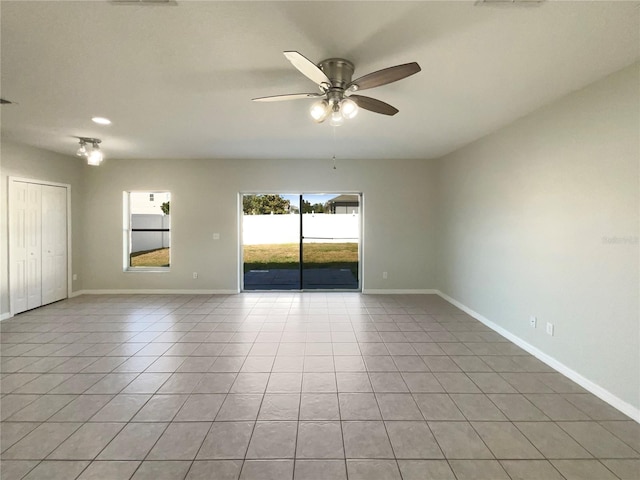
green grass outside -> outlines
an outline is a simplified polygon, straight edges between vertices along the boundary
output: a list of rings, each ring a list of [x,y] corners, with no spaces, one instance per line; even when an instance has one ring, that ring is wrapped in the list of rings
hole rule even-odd
[[[358,278],[358,243],[306,243],[303,248],[305,268],[317,268],[350,269],[356,278]],[[299,269],[299,244],[274,244],[272,245],[243,245],[244,273],[253,270],[288,269]]]
[[[350,269],[356,278],[358,278],[358,243],[309,243],[304,245],[304,263],[306,268],[317,268]],[[243,247],[244,269],[245,273],[251,270],[290,269],[299,269],[299,244],[274,244],[272,245],[247,245]],[[130,257],[130,263],[132,267],[168,267],[170,263],[170,248],[164,248],[132,253]]]
[[[152,250],[136,252],[130,254],[130,265],[133,267],[170,267],[170,248],[161,248]]]

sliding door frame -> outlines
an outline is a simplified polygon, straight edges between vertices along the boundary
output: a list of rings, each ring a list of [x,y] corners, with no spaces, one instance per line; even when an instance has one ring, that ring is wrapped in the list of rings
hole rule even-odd
[[[288,193],[285,195],[296,195],[300,197],[299,244],[300,289],[294,290],[266,290],[264,291],[287,292],[321,292],[326,291],[349,292],[364,292],[364,286],[364,193],[352,191],[326,192],[308,192]],[[303,229],[302,198],[306,195],[357,195],[359,199],[358,252],[358,289],[304,289],[303,256],[304,242]],[[238,277],[237,288],[238,292],[252,292],[255,290],[245,290],[244,279],[243,228],[243,197],[246,195],[284,195],[282,190],[277,191],[269,190],[261,190],[259,191],[249,191],[239,192],[237,197],[238,227],[237,231],[238,239],[237,243],[238,247],[237,255],[238,261]]]

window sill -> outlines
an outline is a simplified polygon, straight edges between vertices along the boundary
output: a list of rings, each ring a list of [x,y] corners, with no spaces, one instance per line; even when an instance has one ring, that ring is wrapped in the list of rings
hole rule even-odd
[[[170,273],[170,268],[154,267],[131,267],[123,270],[123,273]]]

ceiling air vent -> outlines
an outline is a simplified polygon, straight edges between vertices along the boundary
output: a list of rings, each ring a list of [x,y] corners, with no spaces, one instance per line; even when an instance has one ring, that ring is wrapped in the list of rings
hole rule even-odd
[[[177,5],[177,0],[109,0],[110,3],[114,5],[138,5],[161,6],[166,6],[170,5],[172,6]]]
[[[535,7],[539,6],[547,0],[476,0],[473,6],[500,7]]]

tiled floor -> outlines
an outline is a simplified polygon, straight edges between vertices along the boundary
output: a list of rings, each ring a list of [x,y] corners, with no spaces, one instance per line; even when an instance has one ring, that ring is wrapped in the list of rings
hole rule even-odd
[[[640,478],[640,426],[437,296],[370,296],[353,293],[257,293],[226,296],[83,296],[22,314],[0,324],[2,334],[1,421],[1,480],[176,479],[376,480],[475,479],[598,480]]]

